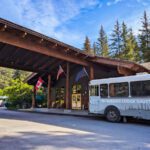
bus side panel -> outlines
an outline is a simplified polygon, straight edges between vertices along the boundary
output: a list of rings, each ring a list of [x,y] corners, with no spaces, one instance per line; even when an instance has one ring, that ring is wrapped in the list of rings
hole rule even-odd
[[[150,98],[101,98],[97,96],[91,96],[90,99],[89,111],[92,113],[100,114],[104,114],[105,109],[109,106],[113,106],[117,107],[120,112],[121,116],[131,116],[139,118],[148,119],[150,119]]]
[[[89,103],[89,112],[91,113],[100,114],[104,114],[104,109],[107,105],[106,101],[105,103],[101,103],[100,97],[98,96],[90,96]]]

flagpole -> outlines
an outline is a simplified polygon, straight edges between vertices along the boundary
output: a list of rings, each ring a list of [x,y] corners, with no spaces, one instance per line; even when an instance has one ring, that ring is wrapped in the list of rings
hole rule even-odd
[[[89,78],[90,80],[89,75],[87,72],[85,67],[84,66],[84,70],[88,78],[88,80]]]

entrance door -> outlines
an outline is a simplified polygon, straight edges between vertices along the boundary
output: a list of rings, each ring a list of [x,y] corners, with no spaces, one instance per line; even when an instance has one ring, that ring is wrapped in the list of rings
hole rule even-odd
[[[81,109],[81,84],[75,84],[77,85],[73,85],[72,90],[72,109]]]

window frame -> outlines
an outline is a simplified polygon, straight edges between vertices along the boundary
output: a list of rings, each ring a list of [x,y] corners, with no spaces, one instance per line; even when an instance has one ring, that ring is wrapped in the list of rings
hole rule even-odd
[[[114,83],[109,83],[109,90],[108,97],[111,98],[126,98],[130,97],[130,87],[129,82],[116,82]],[[128,95],[126,96],[116,96],[116,94],[115,92],[115,96],[111,96],[110,89],[111,84],[115,84],[113,85],[118,84],[122,84],[123,83],[127,83],[128,93]],[[115,88],[115,87],[114,86],[114,88]]]
[[[109,84],[107,83],[103,83],[99,85],[99,94],[100,98],[109,98]],[[106,97],[102,97],[101,94],[101,85],[107,85],[107,96]]]
[[[99,90],[100,86],[99,88],[99,85],[90,85],[89,96],[95,96],[99,96],[100,95]],[[91,93],[92,89],[90,88],[94,87],[94,95],[92,91]],[[96,86],[97,88],[97,92],[96,91]],[[95,94],[97,93],[98,94],[97,95]],[[91,94],[92,92],[92,95]]]
[[[130,84],[130,91],[131,97],[135,98],[139,97],[150,97],[150,93],[148,96],[146,95],[136,95],[137,96],[133,95],[132,91],[133,93],[132,88],[132,83],[138,82],[142,82],[140,83],[149,81],[150,83],[150,80],[141,80],[139,81],[131,81]],[[143,91],[143,84],[142,84],[140,88],[141,88],[140,91],[141,92],[142,90]],[[142,94],[144,93],[142,92]],[[140,94],[141,94],[141,93],[140,93]]]

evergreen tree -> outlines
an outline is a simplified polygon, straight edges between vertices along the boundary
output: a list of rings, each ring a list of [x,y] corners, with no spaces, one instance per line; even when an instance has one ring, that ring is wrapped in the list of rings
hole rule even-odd
[[[146,12],[145,10],[144,15],[142,19],[142,29],[140,30],[139,39],[140,47],[142,54],[142,58],[144,62],[146,62],[150,61],[150,22],[148,17],[146,13]]]
[[[2,89],[10,85],[10,82],[13,75],[13,72],[14,70],[6,68],[0,67],[0,89]]]
[[[127,53],[128,55],[127,47],[128,37],[129,39],[128,35],[129,33],[127,32],[129,32],[126,24],[123,22],[122,24],[122,28],[121,31],[122,29],[121,34],[122,50],[122,53],[121,58],[128,59]]]
[[[88,54],[93,54],[93,51],[91,47],[90,41],[88,37],[89,36],[86,36],[84,44],[84,46],[83,50]]]
[[[95,56],[97,50],[97,46],[95,42],[93,44],[93,52]]]
[[[103,28],[103,26],[101,26],[99,34],[99,37],[97,41],[97,45],[96,54],[101,56],[108,57],[109,55],[109,50],[107,36]]]
[[[129,32],[129,34],[127,38],[126,45],[126,52],[125,59],[131,60],[134,61],[140,61],[140,54],[138,44],[134,35],[133,34],[132,29],[130,29]]]
[[[113,33],[111,35],[111,40],[110,38],[111,42],[110,46],[111,50],[111,56],[117,58],[121,58],[122,52],[122,46],[121,31],[120,25],[118,21],[118,19],[114,27]]]
[[[13,79],[18,79],[18,78],[20,75],[18,77],[17,73],[18,74],[17,72],[19,72],[13,69],[6,68],[0,67],[0,89],[4,89],[6,87],[10,86],[10,83],[13,77]],[[22,81],[26,78],[32,73],[24,71],[19,71],[20,73],[19,74],[21,74],[21,82]]]
[[[123,22],[122,25],[121,33],[122,47],[122,51],[121,58],[123,59],[135,61],[140,61],[140,57],[139,57],[140,55],[138,46],[135,36],[133,34],[132,29],[128,29],[127,25]]]

